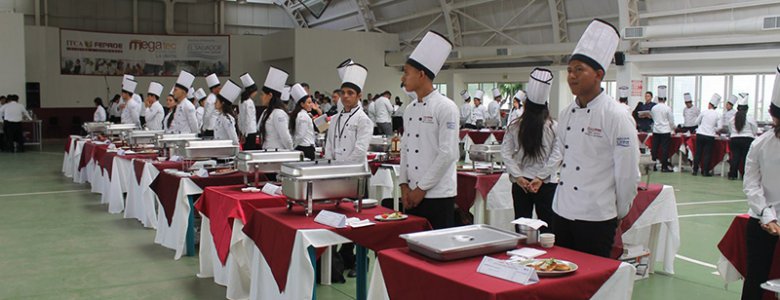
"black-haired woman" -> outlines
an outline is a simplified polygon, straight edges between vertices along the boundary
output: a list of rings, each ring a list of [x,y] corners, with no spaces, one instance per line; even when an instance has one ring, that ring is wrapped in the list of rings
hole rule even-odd
[[[290,114],[289,128],[293,134],[293,142],[295,149],[303,152],[305,157],[311,160],[315,160],[315,130],[313,120],[310,113],[314,105],[312,99],[298,83],[291,88],[291,95],[296,103],[294,110]]]
[[[555,152],[553,148],[556,143],[556,122],[551,118],[547,102],[549,95],[549,87],[552,80],[552,72],[536,68],[532,74],[528,85],[527,98],[523,106],[524,110],[523,114],[510,123],[503,140],[501,153],[512,182],[512,195],[514,204],[515,218],[531,218],[535,209],[538,218],[547,223],[548,227],[540,229],[544,232],[552,232],[553,216],[552,204],[557,185],[557,177],[552,175],[554,167],[547,161],[554,161]]]
[[[217,101],[215,103],[215,107],[217,115],[214,131],[214,140],[231,140],[235,146],[239,144],[239,139],[237,133],[236,122],[236,118],[233,112],[233,106],[231,102],[223,97],[217,97]]]
[[[172,128],[174,116],[176,109],[177,105],[176,101],[172,95],[168,95],[166,99],[166,105],[168,109],[168,113],[165,116],[163,120],[163,129],[165,133],[173,133]]]
[[[288,128],[289,124],[289,117],[286,110],[286,106],[281,100],[281,94],[287,77],[287,73],[281,70],[271,67],[265,83],[262,89],[262,93],[260,98],[261,106],[265,106],[266,108],[261,115],[258,124],[258,134],[261,140],[261,149],[293,150],[293,144],[292,137]]]
[[[102,100],[99,96],[94,99],[94,104],[96,105],[96,109],[93,115],[93,121],[96,122],[103,122],[107,121],[107,115],[105,107],[104,108]]]
[[[746,99],[747,95],[739,95],[743,98],[738,102],[737,111],[734,118],[730,121],[729,126],[731,135],[729,143],[730,149],[730,170],[727,177],[731,180],[737,180],[740,167],[744,165],[747,154],[751,144],[758,132],[758,127],[756,122],[753,117],[747,115],[748,105]],[[742,174],[744,177],[744,170]]]

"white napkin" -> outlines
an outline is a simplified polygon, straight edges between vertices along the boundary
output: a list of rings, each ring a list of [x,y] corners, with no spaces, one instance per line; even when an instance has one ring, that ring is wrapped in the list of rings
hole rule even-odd
[[[179,156],[175,155],[172,155],[169,159],[169,161],[178,162],[183,160],[183,158]]]
[[[281,195],[282,193],[282,188],[273,184],[269,183],[267,183],[263,186],[262,191],[262,192],[267,194],[270,195]]]
[[[195,175],[201,177],[209,177],[209,175],[208,171],[204,168],[200,168],[195,171]]]
[[[509,255],[512,257],[511,260],[523,260],[532,259],[539,256],[543,255],[547,253],[546,251],[533,248],[523,247],[525,248],[516,249],[509,251],[507,251],[507,255]]]
[[[371,220],[365,219],[361,220],[361,219],[355,217],[351,217],[346,220],[347,225],[353,228],[358,228],[374,225],[376,224],[370,221]]]
[[[510,222],[513,224],[523,225],[531,227],[537,230],[541,227],[543,226],[547,227],[548,225],[547,223],[541,220],[537,219],[524,218],[520,218]]]

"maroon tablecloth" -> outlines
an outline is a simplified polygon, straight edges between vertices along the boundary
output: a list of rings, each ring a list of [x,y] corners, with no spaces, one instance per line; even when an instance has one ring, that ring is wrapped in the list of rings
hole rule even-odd
[[[218,256],[223,265],[225,264],[229,253],[230,243],[232,236],[232,225],[234,219],[240,219],[242,223],[246,224],[247,220],[246,216],[250,211],[244,211],[246,205],[242,205],[242,202],[251,202],[249,209],[255,208],[282,207],[286,207],[286,197],[279,195],[270,195],[263,193],[247,193],[240,191],[245,185],[233,185],[231,186],[220,186],[206,187],[200,198],[195,204],[195,208],[208,218],[210,223],[210,230]]]
[[[623,247],[622,234],[632,227],[635,222],[646,210],[658,196],[663,189],[663,185],[657,184],[650,184],[646,190],[639,190],[635,198],[628,214],[623,219],[616,230],[611,256],[614,258],[619,258],[623,252]],[[643,184],[639,185],[643,187],[647,185]]]
[[[719,163],[723,161],[725,154],[730,153],[729,143],[729,139],[719,139],[721,138],[715,140],[713,148],[709,170],[713,169]],[[687,140],[686,144],[691,153],[695,155],[696,147],[696,138],[692,136],[692,137]],[[704,163],[702,161],[700,164]]]
[[[371,161],[368,163],[372,174],[375,174],[381,165],[386,164],[390,164],[399,165],[400,163],[400,158],[394,158],[396,159],[392,159],[385,161]]]
[[[459,132],[459,140],[461,140],[467,135],[470,130],[466,129],[461,129]]]
[[[746,213],[735,217],[732,223],[717,246],[721,253],[736,269],[744,278],[746,273],[747,261],[747,242],[745,237],[747,224],[750,217]],[[769,278],[770,279],[780,278],[780,240],[776,246]],[[765,292],[762,299],[767,300],[775,299],[773,294],[769,292]]]
[[[671,140],[669,144],[669,148],[667,150],[668,156],[670,157],[676,153],[681,146],[689,138],[685,136],[680,134],[672,135]],[[647,134],[644,134],[646,138],[645,140],[645,144],[648,148],[652,149],[652,144],[653,136],[647,137]]]
[[[89,162],[94,159],[95,150],[99,148],[104,150],[108,148],[108,145],[102,144],[95,144],[91,142],[85,142],[81,155],[79,163],[77,170],[79,171],[88,165]]]
[[[571,275],[557,278],[541,278],[537,284],[524,285],[481,274],[476,271],[482,259],[482,256],[447,262],[436,261],[410,251],[406,248],[391,249],[379,252],[378,257],[385,283],[390,299],[418,300],[445,299],[491,300],[528,299],[590,299],[617,270],[621,262],[555,246],[545,251],[549,252],[540,258],[552,257],[573,262],[579,266],[578,270]],[[491,255],[501,259],[507,259],[506,254]]]
[[[156,158],[157,154],[132,154],[120,155],[116,152],[108,151],[97,148],[95,151],[95,158],[101,168],[106,171],[110,181],[112,174],[113,161],[116,156],[123,159],[130,160],[137,158],[149,158],[151,159]],[[137,177],[139,183],[140,185],[140,177]]]
[[[73,141],[71,137],[69,136],[65,144],[65,152],[66,154],[69,153],[71,145]]]
[[[255,243],[264,256],[270,267],[280,292],[285,290],[291,255],[297,231],[305,229],[328,229],[362,246],[375,251],[405,246],[405,241],[399,238],[400,234],[423,231],[431,228],[427,220],[414,216],[402,221],[386,222],[376,221],[376,225],[359,228],[334,228],[314,222],[314,216],[308,217],[304,216],[303,207],[295,207],[291,211],[286,208],[275,208],[257,209],[252,212],[243,230]],[[358,214],[351,204],[345,203],[338,208],[331,205],[317,207],[354,217],[373,220],[375,215],[392,212],[393,211],[383,207],[367,209]]]
[[[504,138],[505,132],[504,130],[495,130],[497,131],[493,131],[493,136],[494,136],[498,143],[502,143]]]
[[[164,172],[160,172],[160,174],[151,182],[150,187],[156,194],[164,212],[170,227],[172,220],[176,205],[176,199],[180,183],[183,178],[175,175]],[[208,186],[217,186],[234,185],[243,183],[243,175],[239,172],[218,176],[202,177],[195,176],[189,177],[193,182],[202,189]]]
[[[140,186],[143,174],[143,171],[146,163],[151,161],[151,163],[154,167],[160,171],[167,169],[173,169],[182,170],[184,167],[182,162],[175,162],[167,161],[161,162],[155,159],[138,159],[133,161],[134,173],[137,181]]]
[[[479,192],[483,199],[486,200],[488,194],[498,181],[502,174],[503,173],[483,174],[471,172],[457,172],[457,195],[455,201],[458,206],[458,209],[465,213],[473,206],[475,200],[476,192]]]

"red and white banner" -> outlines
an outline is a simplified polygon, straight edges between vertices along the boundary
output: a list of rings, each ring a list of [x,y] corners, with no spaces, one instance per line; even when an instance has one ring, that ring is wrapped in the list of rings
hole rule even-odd
[[[197,75],[216,73],[220,76],[229,76],[230,37],[226,35],[204,36],[128,34],[116,33],[106,33],[60,29],[60,54],[61,74],[84,75],[118,75],[129,74],[141,76],[176,76],[180,70],[186,70]]]

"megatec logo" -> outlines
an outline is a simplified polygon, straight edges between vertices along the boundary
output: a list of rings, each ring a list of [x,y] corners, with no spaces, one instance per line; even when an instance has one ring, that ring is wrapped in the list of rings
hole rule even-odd
[[[176,50],[176,43],[170,43],[159,41],[145,41],[136,39],[129,42],[129,49],[132,50],[144,51],[153,52],[161,50]]]

